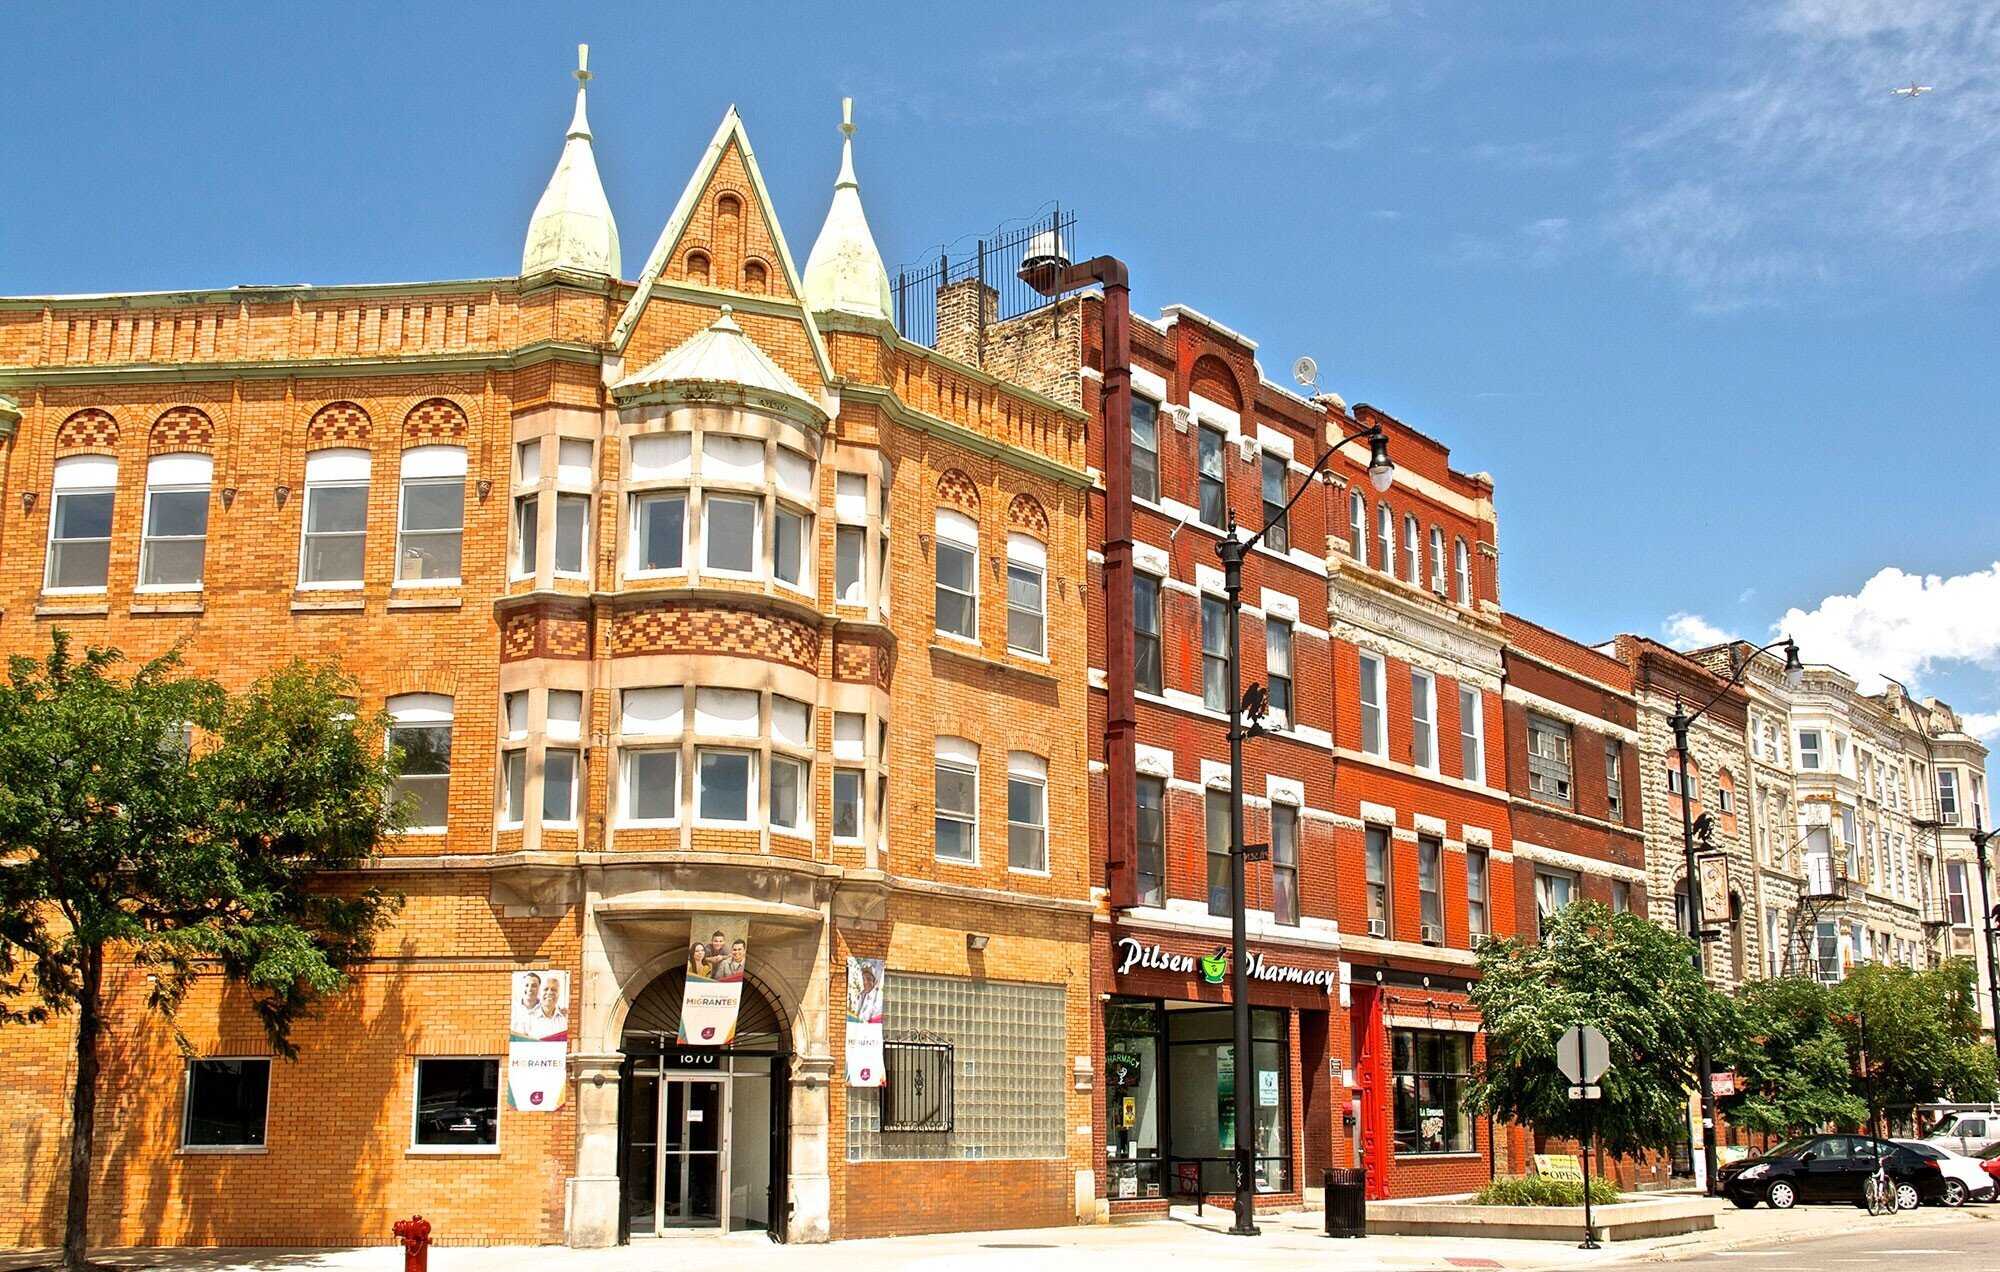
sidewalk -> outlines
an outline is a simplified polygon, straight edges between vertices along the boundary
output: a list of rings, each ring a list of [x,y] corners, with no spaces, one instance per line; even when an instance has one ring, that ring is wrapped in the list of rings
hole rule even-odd
[[[1170,1219],[1108,1225],[847,1241],[813,1246],[779,1246],[758,1232],[671,1238],[604,1250],[575,1250],[562,1247],[440,1247],[430,1251],[431,1272],[651,1272],[681,1264],[724,1266],[731,1272],[879,1272],[886,1267],[924,1272],[1019,1272],[1025,1265],[1039,1272],[1157,1272],[1169,1259],[1202,1259],[1229,1267],[1291,1272],[1304,1263],[1349,1272],[1450,1272],[1455,1269],[1551,1270],[1683,1258],[1702,1253],[1887,1228],[1913,1229],[1943,1224],[2000,1222],[2000,1205],[1953,1211],[1933,1208],[1877,1220],[1850,1206],[1742,1211],[1724,1206],[1714,1232],[1580,1250],[1571,1242],[1415,1237],[1325,1238],[1320,1212],[1303,1210],[1259,1216],[1262,1235],[1252,1240],[1230,1236],[1228,1211],[1211,1208],[1198,1219],[1190,1208]],[[315,1250],[251,1249],[187,1249],[96,1252],[96,1259],[109,1267],[177,1272],[244,1272],[255,1269],[343,1272],[400,1272],[402,1251],[392,1246]],[[48,1263],[49,1254],[0,1253],[0,1272]]]

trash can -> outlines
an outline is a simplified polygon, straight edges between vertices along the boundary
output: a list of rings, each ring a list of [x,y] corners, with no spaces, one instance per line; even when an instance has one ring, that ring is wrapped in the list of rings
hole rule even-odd
[[[1324,1171],[1325,1220],[1327,1237],[1361,1238],[1365,1236],[1366,1211],[1365,1171],[1353,1168],[1335,1168]]]

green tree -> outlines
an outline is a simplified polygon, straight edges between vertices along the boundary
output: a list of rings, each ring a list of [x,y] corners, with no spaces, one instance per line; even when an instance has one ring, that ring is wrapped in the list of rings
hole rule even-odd
[[[1590,1116],[1606,1150],[1617,1154],[1669,1147],[1688,1139],[1687,1094],[1695,1085],[1695,1052],[1698,1041],[1719,1052],[1732,1041],[1737,1020],[1731,1000],[1706,986],[1693,967],[1691,942],[1645,919],[1588,902],[1570,905],[1550,918],[1539,944],[1506,937],[1483,945],[1472,998],[1482,1012],[1488,1037],[1486,1055],[1468,1088],[1467,1105],[1477,1111],[1580,1139],[1584,1126],[1581,1104],[1568,1099],[1568,1081],[1556,1066],[1556,1046],[1563,1033],[1580,1023],[1597,1026],[1609,1043],[1611,1067],[1602,1080],[1605,1096]]]
[[[1733,1048],[1720,1059],[1738,1074],[1739,1093],[1719,1103],[1732,1124],[1781,1137],[1813,1131],[1830,1124],[1852,1128],[1866,1120],[1867,1106],[1853,1090],[1847,1045],[1837,1026],[1832,991],[1813,977],[1781,977],[1747,983],[1737,996],[1742,1031]]]
[[[1921,970],[1869,963],[1855,969],[1833,992],[1833,1009],[1847,1052],[1856,1093],[1866,1101],[1869,1114],[1940,1100],[1986,1101],[1995,1097],[1994,1055],[1981,1039],[1974,969],[1968,959],[1952,958],[1933,968]]]
[[[331,887],[327,874],[362,867],[395,821],[393,756],[382,755],[380,723],[354,717],[351,683],[331,669],[293,663],[233,698],[213,681],[186,674],[173,653],[148,662],[126,677],[116,650],[92,648],[78,657],[60,631],[45,659],[12,658],[0,701],[0,1021],[20,1024],[75,1013],[75,1063],[63,1265],[85,1268],[106,961],[126,958],[151,973],[148,1006],[171,1019],[198,974],[217,973],[244,987],[278,1053],[295,1056],[289,1028],[318,1001],[341,991],[397,899],[375,888]]]

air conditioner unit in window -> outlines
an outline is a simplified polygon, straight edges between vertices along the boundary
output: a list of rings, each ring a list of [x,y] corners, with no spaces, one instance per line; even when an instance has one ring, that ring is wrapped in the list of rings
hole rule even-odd
[[[1421,928],[1421,942],[1428,945],[1441,945],[1443,941],[1443,934],[1441,925],[1431,924],[1423,924]]]
[[[1386,922],[1381,919],[1370,919],[1368,924],[1369,936],[1381,937],[1386,935]]]
[[[1471,948],[1478,949],[1493,939],[1491,933],[1487,932],[1479,932],[1471,934]]]

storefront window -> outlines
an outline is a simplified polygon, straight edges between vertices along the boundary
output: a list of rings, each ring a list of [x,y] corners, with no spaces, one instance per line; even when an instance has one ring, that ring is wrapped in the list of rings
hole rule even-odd
[[[1464,1089],[1470,1066],[1471,1039],[1469,1034],[1401,1029],[1392,1031],[1392,1069],[1394,1085],[1394,1124],[1395,1150],[1398,1155],[1469,1152],[1473,1151],[1472,1122],[1463,1107]]]
[[[1146,1002],[1113,1001],[1106,1006],[1106,1032],[1107,1152],[1110,1195],[1115,1198],[1146,1198],[1162,1196],[1160,1127],[1158,1113],[1161,1013],[1155,1004]]]

